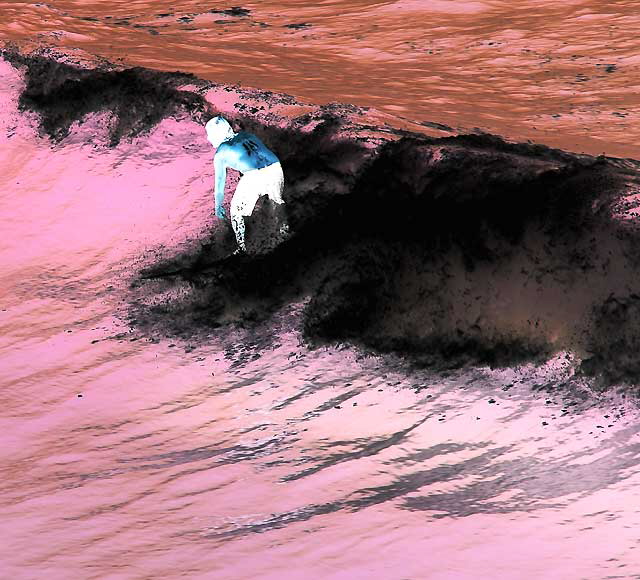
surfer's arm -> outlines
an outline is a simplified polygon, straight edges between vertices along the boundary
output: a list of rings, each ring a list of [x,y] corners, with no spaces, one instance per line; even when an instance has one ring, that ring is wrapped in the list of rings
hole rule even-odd
[[[215,178],[214,187],[215,209],[216,216],[221,219],[224,219],[225,215],[225,211],[222,206],[224,198],[226,179],[227,162],[225,152],[220,146],[214,157],[214,166]]]

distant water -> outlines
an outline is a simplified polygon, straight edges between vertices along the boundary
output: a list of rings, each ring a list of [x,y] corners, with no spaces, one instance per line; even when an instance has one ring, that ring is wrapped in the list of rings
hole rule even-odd
[[[572,358],[563,352],[543,366],[525,365],[502,371],[479,368],[439,375],[409,369],[402,360],[362,355],[349,347],[308,350],[295,330],[296,304],[279,314],[277,338],[264,353],[232,340],[159,341],[135,334],[122,322],[132,272],[151,260],[160,247],[174,245],[211,227],[212,152],[197,124],[165,120],[149,135],[106,149],[100,117],[92,117],[56,147],[37,135],[35,118],[15,110],[22,79],[10,66],[0,61],[0,265],[0,366],[2,454],[0,460],[0,577],[15,579],[210,579],[459,579],[500,578],[591,579],[640,577],[638,548],[640,445],[637,409],[615,395],[601,401],[587,390],[570,396],[557,387],[572,374]],[[518,94],[510,62],[492,62],[497,81],[483,85],[472,72],[482,67],[451,48],[448,59],[435,50],[441,72],[458,60],[466,98],[482,85],[477,102],[456,98],[441,86],[442,102],[418,103],[415,91],[435,96],[436,82],[411,71],[414,85],[401,84],[398,63],[412,55],[401,43],[411,36],[408,25],[427,34],[426,15],[416,16],[409,3],[323,4],[303,10],[292,5],[246,4],[251,16],[187,16],[197,10],[184,2],[160,18],[142,2],[112,3],[109,15],[98,5],[57,2],[53,5],[0,3],[3,35],[36,40],[36,35],[141,64],[194,71],[209,77],[286,90],[317,100],[354,100],[411,116],[500,130],[513,124],[513,134],[526,135],[533,113],[551,105],[550,96],[530,97],[539,88],[525,71],[535,63],[521,56],[522,94]],[[508,59],[510,48],[491,48],[484,39],[499,38],[497,4],[440,2],[428,19],[442,43],[455,29],[455,40],[483,59]],[[565,19],[572,4],[543,6],[547,19],[519,8],[502,34],[539,23],[541,48],[532,60],[548,52],[560,59],[564,31],[609,30],[588,17],[588,5],[574,5],[573,30]],[[632,120],[632,104],[628,118],[598,125],[596,116],[562,115],[560,140],[583,139],[586,127],[620,153],[634,133],[615,124]],[[222,26],[237,42],[204,41],[188,27]],[[584,63],[614,62],[624,75],[624,57],[596,56],[595,46],[584,46]],[[385,30],[370,47],[355,43],[359,28],[375,26]],[[613,93],[633,90],[616,84],[595,107],[622,106]],[[259,33],[265,55],[239,64],[237,55],[250,47],[255,57]],[[614,73],[594,74],[592,84],[619,83]],[[105,24],[106,16],[132,16],[131,24]],[[565,103],[556,77],[549,74],[557,102]],[[301,76],[302,69],[332,79],[326,83]],[[335,50],[322,61],[322,45],[332,41]],[[282,61],[266,55],[283,42]],[[283,24],[308,22],[312,27],[282,28]]]
[[[640,116],[638,68],[640,61],[640,14],[635,1],[568,0],[564,2],[487,0],[400,0],[394,1],[334,0],[312,3],[272,1],[248,2],[233,11],[229,5],[183,0],[161,5],[149,0],[118,0],[107,3],[58,0],[49,3],[0,1],[0,39],[65,47],[77,47],[126,63],[168,70],[190,71],[207,79],[287,92],[315,103],[338,101],[370,106],[415,120],[435,121],[457,127],[478,128],[518,139],[545,143],[572,151],[640,158]]]

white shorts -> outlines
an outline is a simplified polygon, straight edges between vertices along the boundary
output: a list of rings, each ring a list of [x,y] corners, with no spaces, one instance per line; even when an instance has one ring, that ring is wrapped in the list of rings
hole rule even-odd
[[[239,181],[232,199],[230,208],[232,216],[250,216],[252,213],[258,200],[261,196],[266,195],[273,201],[279,204],[283,204],[282,193],[284,186],[284,177],[281,163],[277,162],[266,167],[259,169],[251,170],[244,173]]]

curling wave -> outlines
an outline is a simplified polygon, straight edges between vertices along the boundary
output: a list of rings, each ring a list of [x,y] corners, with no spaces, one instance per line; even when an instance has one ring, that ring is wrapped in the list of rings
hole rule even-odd
[[[247,225],[247,241],[255,243],[253,255],[233,256],[229,230],[216,226],[187,247],[170,249],[140,271],[131,288],[129,315],[131,324],[145,332],[185,335],[220,326],[268,324],[271,316],[288,304],[304,304],[299,321],[309,342],[346,341],[380,350],[408,353],[420,364],[450,367],[466,364],[508,365],[545,358],[564,349],[579,354],[582,372],[603,378],[603,384],[638,381],[640,373],[640,298],[637,211],[639,195],[638,161],[573,154],[530,143],[510,143],[490,134],[456,134],[447,126],[400,128],[375,111],[345,105],[307,106],[285,95],[209,83],[188,75],[94,64],[89,67],[5,49],[3,57],[24,72],[26,82],[19,105],[40,115],[42,129],[55,141],[66,138],[74,122],[93,112],[110,112],[109,147],[144,133],[170,115],[203,124],[213,114],[223,113],[237,125],[258,135],[280,157],[286,178],[284,196],[292,235],[276,248],[259,248],[261,223],[269,213],[268,203],[261,201]]]

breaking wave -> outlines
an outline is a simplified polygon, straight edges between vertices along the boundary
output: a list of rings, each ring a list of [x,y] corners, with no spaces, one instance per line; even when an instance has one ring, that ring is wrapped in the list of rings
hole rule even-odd
[[[247,225],[247,241],[254,246],[250,255],[234,255],[231,230],[203,217],[199,233],[171,246],[164,246],[144,260],[128,291],[127,321],[141,333],[188,336],[223,328],[267,329],[290,305],[299,305],[289,323],[299,325],[310,344],[347,341],[365,348],[403,353],[419,364],[447,368],[470,364],[504,366],[545,359],[561,351],[573,351],[580,360],[579,372],[598,377],[602,384],[637,381],[640,373],[640,300],[637,214],[639,164],[635,161],[574,154],[531,143],[511,143],[490,134],[454,134],[449,127],[429,123],[431,131],[411,131],[395,127],[375,111],[337,103],[314,108],[285,95],[210,83],[189,75],[143,69],[120,69],[106,63],[63,62],[51,55],[27,55],[6,49],[2,56],[25,75],[19,108],[39,114],[41,130],[57,144],[84,136],[81,124],[88,115],[106,114],[104,148],[118,147],[122,140],[142,139],[165,118],[174,117],[189,135],[213,115],[222,113],[238,127],[255,133],[278,154],[285,172],[285,199],[292,236],[276,248],[262,248],[259,233],[271,210],[262,200]],[[187,147],[175,155],[190,156]]]

